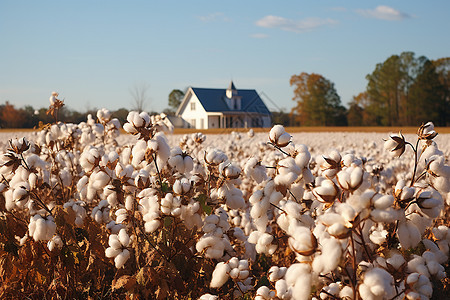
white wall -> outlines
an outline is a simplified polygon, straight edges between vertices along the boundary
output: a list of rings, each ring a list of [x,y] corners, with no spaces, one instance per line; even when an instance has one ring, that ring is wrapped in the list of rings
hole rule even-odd
[[[220,117],[218,116],[209,116],[208,119],[208,128],[219,128],[220,126]]]
[[[207,114],[197,97],[192,93],[187,100],[187,102],[184,108],[184,111],[181,112],[181,117],[189,123],[191,124],[191,127],[194,127],[198,129],[207,129],[208,125],[208,121]],[[191,103],[195,103],[195,110],[191,110]],[[202,122],[202,118],[203,120],[203,128],[201,128]]]

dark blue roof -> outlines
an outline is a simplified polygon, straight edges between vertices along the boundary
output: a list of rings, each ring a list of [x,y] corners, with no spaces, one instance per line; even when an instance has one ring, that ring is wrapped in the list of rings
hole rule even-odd
[[[231,110],[228,106],[225,101],[226,93],[226,89],[197,88],[192,87],[192,89],[201,103],[204,108],[207,112],[234,112],[237,110]],[[266,114],[270,114],[269,110],[255,90],[242,90],[237,90],[237,95],[241,97],[241,109],[238,111]]]

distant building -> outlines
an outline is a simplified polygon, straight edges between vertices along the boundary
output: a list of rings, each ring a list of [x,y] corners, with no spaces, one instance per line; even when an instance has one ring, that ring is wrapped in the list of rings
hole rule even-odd
[[[262,127],[271,127],[271,113],[256,91],[248,89],[237,90],[231,80],[229,87],[225,89],[198,88],[190,87],[177,110],[176,115],[185,120],[185,127],[201,129],[222,128],[239,128]]]

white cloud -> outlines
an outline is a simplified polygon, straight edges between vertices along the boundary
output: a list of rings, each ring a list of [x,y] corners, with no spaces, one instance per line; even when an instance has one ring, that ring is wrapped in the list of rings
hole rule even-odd
[[[331,19],[309,18],[302,20],[293,20],[277,16],[269,15],[257,21],[256,20],[256,25],[261,27],[270,28],[278,28],[282,30],[294,32],[299,33],[310,31],[317,28],[328,25],[332,25],[337,23],[337,21]]]
[[[260,33],[254,33],[256,34],[251,34],[250,37],[258,39],[264,39],[270,37],[266,34]]]
[[[204,22],[221,21],[225,21],[227,22],[231,20],[225,16],[224,15],[223,13],[217,12],[216,13],[212,13],[205,16],[198,16],[198,19]]]
[[[357,11],[360,15],[373,18],[392,21],[395,20],[401,20],[412,17],[410,15],[393,8],[388,6],[387,6],[382,5],[378,6],[374,9],[358,9]]]

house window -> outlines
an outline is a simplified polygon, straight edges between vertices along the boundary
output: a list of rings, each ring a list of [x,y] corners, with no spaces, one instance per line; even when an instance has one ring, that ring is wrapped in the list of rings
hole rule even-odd
[[[190,104],[191,108],[191,111],[194,111],[195,109],[195,105],[196,103],[195,102],[191,102]]]
[[[191,119],[191,123],[190,121],[191,127],[196,128],[196,119]]]

